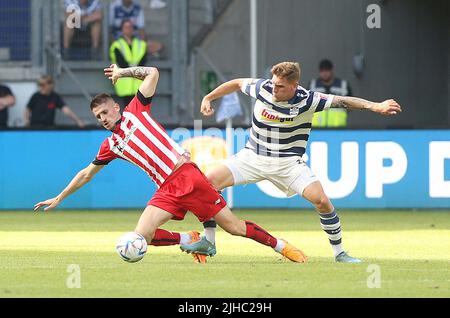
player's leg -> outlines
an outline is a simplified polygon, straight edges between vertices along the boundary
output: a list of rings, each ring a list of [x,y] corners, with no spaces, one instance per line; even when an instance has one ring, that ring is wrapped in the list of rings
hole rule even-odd
[[[302,192],[303,197],[314,205],[319,214],[321,226],[324,231],[327,235],[335,256],[335,260],[339,262],[352,263],[358,263],[361,261],[350,256],[343,250],[342,239],[342,233],[340,220],[333,205],[325,193],[321,184],[319,181],[315,181],[306,186]]]
[[[195,164],[185,164],[181,173],[185,174],[187,180],[194,185],[190,193],[180,198],[180,203],[183,208],[192,212],[201,220],[208,220],[212,217],[216,220],[217,224],[230,234],[250,238],[264,245],[271,247],[284,256],[295,262],[304,262],[308,259],[302,252],[283,240],[275,238],[255,223],[248,221],[242,221],[235,216],[228,207],[224,199],[211,184],[207,178],[198,168]],[[181,244],[181,249],[189,253],[198,253],[213,256],[215,253],[215,246],[209,242],[206,238],[202,238],[200,241],[192,244]]]
[[[235,180],[232,172],[229,167],[230,166],[224,165],[219,165],[213,169],[207,173],[206,172],[206,176],[211,184],[213,185],[216,190],[221,191],[227,187],[232,186],[235,184],[234,180]]]
[[[221,211],[216,214],[214,218],[219,226],[232,235],[245,237],[272,248],[276,251],[292,261],[302,263],[307,261],[307,257],[298,249],[284,240],[275,238],[273,236],[258,225],[250,221],[243,221],[236,217],[226,205]],[[187,248],[196,248],[198,251],[198,246],[195,246],[196,242]],[[186,245],[182,247],[186,250]]]
[[[211,184],[213,185],[216,190],[221,191],[226,188],[231,186],[250,183],[254,183],[263,180],[256,166],[256,155],[250,149],[243,149],[234,156],[221,165],[219,165],[207,173],[206,176]],[[215,237],[216,223],[213,218],[204,223],[205,235],[206,239],[215,245]]]
[[[134,231],[145,237],[149,245],[160,246],[167,246],[181,244],[188,244],[200,240],[199,233],[194,231],[191,231],[187,233],[183,233],[173,232],[161,229],[158,228],[168,221],[173,218],[173,214],[155,206],[149,205],[143,212]]]
[[[234,180],[233,175],[229,168],[225,165],[219,165],[207,173],[206,176],[211,184],[213,185],[216,190],[220,191],[227,187],[234,185]],[[203,223],[204,229],[204,233],[207,240],[213,244],[215,244],[215,239],[216,223],[213,218]]]
[[[205,222],[203,222],[204,231],[204,235],[208,241],[212,243],[213,244],[215,244],[215,237],[216,227],[217,225],[213,217],[211,219]]]

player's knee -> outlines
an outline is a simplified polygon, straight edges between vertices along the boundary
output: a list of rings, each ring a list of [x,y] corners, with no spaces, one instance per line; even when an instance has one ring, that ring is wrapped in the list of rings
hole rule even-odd
[[[212,172],[214,173],[211,173],[207,174],[207,177],[209,181],[217,190],[221,190],[221,181],[220,176],[216,173]]]
[[[318,210],[321,211],[327,210],[329,209],[331,204],[329,200],[326,196],[320,196],[313,200],[313,203]]]

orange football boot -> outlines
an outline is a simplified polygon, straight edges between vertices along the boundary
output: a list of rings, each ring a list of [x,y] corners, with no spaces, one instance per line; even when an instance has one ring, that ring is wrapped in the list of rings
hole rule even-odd
[[[194,257],[194,262],[202,264],[206,264],[207,261],[206,260],[207,255],[195,253],[192,253],[193,259]],[[191,239],[191,241],[187,244],[191,244],[197,242],[201,240],[200,233],[196,231],[189,231],[188,234],[190,235]]]
[[[285,240],[281,239],[285,244],[285,246],[281,252],[282,255],[286,258],[294,262],[301,263],[306,263],[308,258],[303,252],[294,246],[289,243]]]

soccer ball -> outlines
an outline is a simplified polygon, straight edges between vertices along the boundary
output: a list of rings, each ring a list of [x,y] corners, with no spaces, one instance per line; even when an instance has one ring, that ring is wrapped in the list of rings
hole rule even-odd
[[[121,236],[118,241],[116,246],[116,250],[120,257],[125,261],[132,263],[139,261],[143,258],[147,250],[147,243],[145,238],[141,235],[137,233],[133,232],[129,232]]]

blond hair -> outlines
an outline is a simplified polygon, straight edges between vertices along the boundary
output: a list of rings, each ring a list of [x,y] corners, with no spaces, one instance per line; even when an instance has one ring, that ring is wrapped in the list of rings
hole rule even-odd
[[[301,71],[299,63],[295,62],[283,62],[273,66],[271,70],[272,75],[274,75],[278,77],[287,79],[290,82],[299,82],[300,78]]]
[[[54,84],[54,81],[52,76],[50,75],[43,75],[39,78],[39,82],[43,81],[44,82],[48,83],[49,84]]]

